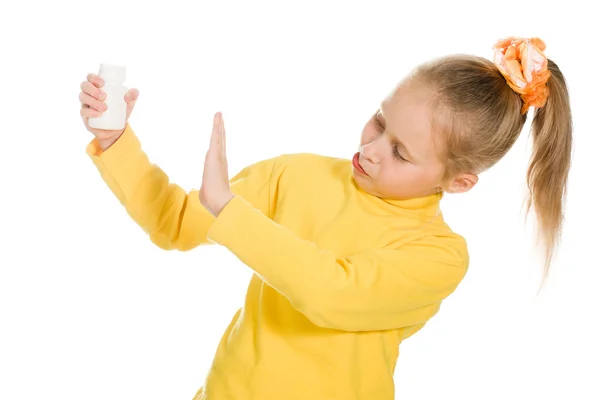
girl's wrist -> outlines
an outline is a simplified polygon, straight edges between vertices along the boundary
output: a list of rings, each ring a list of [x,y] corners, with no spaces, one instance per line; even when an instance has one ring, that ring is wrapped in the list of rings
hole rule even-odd
[[[98,139],[98,143],[103,152],[104,151],[105,151],[115,143],[122,134],[121,132],[120,134],[116,135],[115,136],[103,139]]]

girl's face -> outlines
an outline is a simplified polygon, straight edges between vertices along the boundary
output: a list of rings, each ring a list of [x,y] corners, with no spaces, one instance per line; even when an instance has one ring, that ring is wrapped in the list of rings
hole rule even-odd
[[[433,194],[441,190],[444,167],[437,155],[433,139],[431,110],[427,103],[432,94],[427,89],[408,79],[402,82],[393,93],[384,99],[381,106],[367,123],[361,135],[361,151],[359,155],[359,163],[368,176],[353,168],[353,175],[358,185],[366,192],[385,199],[407,199]]]

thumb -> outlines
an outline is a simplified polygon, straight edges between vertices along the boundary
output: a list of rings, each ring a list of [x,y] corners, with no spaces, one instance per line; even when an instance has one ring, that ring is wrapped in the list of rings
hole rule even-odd
[[[137,100],[139,96],[139,90],[138,90],[134,88],[127,91],[125,95],[125,100],[127,104],[137,101]]]
[[[131,90],[127,91],[124,97],[127,105],[126,115],[126,119],[128,120],[131,113],[139,96],[139,91],[136,89],[129,89]]]

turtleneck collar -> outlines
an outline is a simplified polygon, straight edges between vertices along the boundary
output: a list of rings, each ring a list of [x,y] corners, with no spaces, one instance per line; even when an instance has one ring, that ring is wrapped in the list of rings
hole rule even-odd
[[[443,196],[443,192],[436,193],[420,197],[405,199],[390,199],[378,197],[363,190],[356,181],[352,173],[352,165],[350,165],[350,171],[349,178],[352,184],[356,189],[359,195],[374,203],[379,203],[387,209],[390,209],[393,213],[393,209],[404,210],[428,216],[433,216],[441,213],[440,208],[440,203]]]

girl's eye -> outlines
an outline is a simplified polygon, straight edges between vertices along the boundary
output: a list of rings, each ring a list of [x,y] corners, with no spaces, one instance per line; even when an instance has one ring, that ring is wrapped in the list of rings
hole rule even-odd
[[[398,151],[398,149],[396,145],[394,148],[394,156],[398,159],[405,161],[408,161],[403,157],[402,157]]]
[[[407,161],[398,151],[398,150],[397,146],[394,146],[393,151],[393,153],[394,157],[398,159],[403,161]],[[383,130],[384,130],[384,127],[379,120],[375,117],[374,116],[374,121],[379,128]]]
[[[384,129],[384,127],[379,120],[375,117],[374,116],[374,121],[379,128]]]

